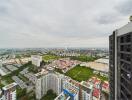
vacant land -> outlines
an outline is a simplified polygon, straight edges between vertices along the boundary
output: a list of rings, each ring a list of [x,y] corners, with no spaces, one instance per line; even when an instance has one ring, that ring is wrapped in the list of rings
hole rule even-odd
[[[89,78],[93,76],[93,70],[84,66],[77,65],[77,66],[67,72],[66,75],[70,77],[75,80],[80,81],[85,81],[89,79]]]

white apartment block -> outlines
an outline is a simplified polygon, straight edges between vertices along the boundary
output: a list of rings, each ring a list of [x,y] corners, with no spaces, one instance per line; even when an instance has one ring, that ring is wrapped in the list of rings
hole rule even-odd
[[[80,88],[81,90],[81,100],[92,100],[92,95],[93,89],[93,85],[88,83],[84,81],[82,81],[81,84]]]
[[[12,83],[2,88],[3,92],[3,99],[1,100],[16,100],[16,85],[18,85],[14,82],[15,83]]]
[[[36,86],[36,99],[40,100],[42,97],[43,96],[45,95],[47,91],[51,89],[58,95],[60,94],[62,90],[61,91],[62,87],[61,89],[62,83],[62,77],[64,77],[60,74],[56,73],[46,73],[46,74],[37,79],[36,84],[35,88]]]
[[[42,60],[42,56],[36,55],[32,55],[31,58],[32,64],[33,64],[39,67]]]

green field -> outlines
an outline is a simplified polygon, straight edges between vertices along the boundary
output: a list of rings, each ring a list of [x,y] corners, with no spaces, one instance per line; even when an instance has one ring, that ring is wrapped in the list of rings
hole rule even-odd
[[[100,79],[102,80],[100,81],[108,81],[108,77],[100,76],[100,74],[97,75],[93,73],[93,69],[83,66],[77,65],[77,66],[65,73],[67,74],[64,74],[70,77],[75,80],[79,81],[79,82],[88,80],[90,78],[94,76],[99,78]]]
[[[43,60],[47,62],[47,61],[59,59],[60,57],[59,56],[46,54],[47,55],[43,55]]]
[[[84,66],[77,65],[77,66],[67,72],[66,75],[70,77],[75,80],[80,81],[85,81],[89,79],[89,78],[93,76],[93,70]]]
[[[78,60],[84,62],[91,61],[93,61],[99,58],[97,57],[95,57],[82,55],[80,56],[69,57],[73,60]]]

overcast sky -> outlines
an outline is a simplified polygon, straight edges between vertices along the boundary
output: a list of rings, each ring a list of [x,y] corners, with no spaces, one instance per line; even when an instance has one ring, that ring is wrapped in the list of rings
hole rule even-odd
[[[114,30],[124,25],[129,22],[128,18],[132,13],[132,0],[0,0],[0,48],[15,47],[19,48],[28,47],[108,47],[108,37],[112,32]]]

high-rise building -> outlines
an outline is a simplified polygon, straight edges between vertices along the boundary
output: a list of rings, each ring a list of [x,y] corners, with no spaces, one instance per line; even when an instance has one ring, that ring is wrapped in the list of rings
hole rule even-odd
[[[31,58],[32,64],[33,64],[39,67],[42,60],[42,56],[36,55],[32,55]]]
[[[60,73],[48,72],[47,74],[47,71],[44,75],[38,76],[37,75],[38,78],[36,82],[36,87],[35,85],[36,89],[36,99],[38,99],[38,100],[42,98],[42,96],[44,96],[47,92],[47,91],[51,89],[58,95],[62,92],[62,81],[63,75],[59,74]]]
[[[14,83],[12,83],[2,88],[3,94],[3,99],[1,100],[16,100],[16,85],[18,84]]]
[[[126,25],[114,31],[112,35],[109,38],[109,55],[110,53],[109,62],[109,68],[110,76],[109,74],[110,82],[110,100],[132,100],[132,17],[130,17],[130,22]]]

